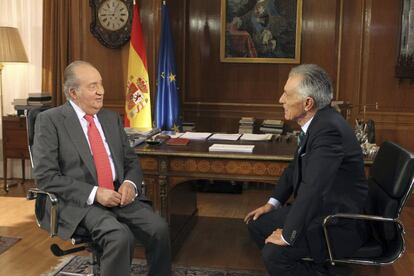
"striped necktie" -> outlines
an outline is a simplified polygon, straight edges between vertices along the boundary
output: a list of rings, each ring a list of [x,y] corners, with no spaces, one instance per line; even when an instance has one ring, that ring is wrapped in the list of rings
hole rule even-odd
[[[104,145],[103,140],[96,126],[92,115],[85,114],[84,118],[88,121],[88,129],[87,133],[89,142],[93,156],[94,161],[97,174],[98,183],[99,187],[101,187],[109,189],[114,190],[113,179],[109,158]]]
[[[306,133],[302,131],[304,130],[301,130],[297,138],[297,144],[299,147],[302,143],[306,134],[304,134]]]

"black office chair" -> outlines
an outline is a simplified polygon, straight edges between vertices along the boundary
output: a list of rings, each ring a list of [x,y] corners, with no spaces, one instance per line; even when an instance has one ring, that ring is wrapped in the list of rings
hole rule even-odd
[[[393,263],[402,256],[405,250],[404,227],[400,219],[401,212],[412,192],[414,180],[414,155],[410,152],[392,142],[384,142],[381,146],[372,166],[368,183],[369,187],[366,214],[338,214],[327,216],[323,222],[325,236],[328,248],[329,258],[330,264],[341,263],[371,265],[384,265]],[[332,219],[342,219],[350,219],[367,220],[371,231],[370,237],[366,243],[351,257],[345,258],[336,258],[331,246],[328,227],[329,223]]]
[[[56,236],[58,227],[58,197],[54,194],[43,191],[37,188],[30,188],[26,196],[28,200],[36,199],[35,206],[35,215],[38,226],[48,231],[50,236],[52,237]],[[52,244],[50,249],[54,255],[58,257],[85,250],[91,251],[92,255],[91,258],[92,274],[80,274],[72,273],[69,275],[99,275],[100,267],[100,261],[101,251],[98,245],[92,241],[91,237],[87,230],[82,227],[78,227],[71,239],[72,245],[80,245],[77,247],[71,248],[63,251],[57,244]],[[41,112],[45,110],[45,108],[37,108],[35,109],[26,110],[26,122],[28,138],[28,144],[32,168],[33,168],[32,151],[32,147],[34,139],[35,123],[37,115]],[[50,204],[50,226],[41,226],[42,219],[45,214],[46,203],[48,200]]]

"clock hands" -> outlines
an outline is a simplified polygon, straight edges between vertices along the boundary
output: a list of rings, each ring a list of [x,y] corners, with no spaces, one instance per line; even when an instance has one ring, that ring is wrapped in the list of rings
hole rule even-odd
[[[126,6],[122,1],[116,0],[107,0],[101,7],[99,11],[98,16],[100,22],[102,26],[108,30],[112,31],[116,31],[122,28],[127,22],[129,13]]]

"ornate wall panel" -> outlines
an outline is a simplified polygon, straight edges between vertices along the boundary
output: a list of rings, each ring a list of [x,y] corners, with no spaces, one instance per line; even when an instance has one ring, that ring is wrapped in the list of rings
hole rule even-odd
[[[362,1],[343,1],[344,10],[343,15],[344,20],[342,41],[340,81],[340,98],[350,101],[354,106],[352,110],[352,119],[358,118],[363,119],[373,119],[376,123],[376,135],[378,144],[386,140],[392,140],[414,151],[414,142],[411,138],[414,134],[414,86],[412,82],[398,80],[395,76],[395,67],[398,55],[401,1],[373,0],[366,0]],[[378,103],[379,109],[374,108],[375,103]],[[367,106],[365,114],[363,105]]]
[[[394,70],[397,59],[399,43],[399,32],[401,1],[377,0],[306,0],[303,4],[302,53],[302,63],[317,63],[324,67],[333,78],[337,99],[349,101],[353,104],[350,123],[356,118],[363,118],[363,105],[379,103],[379,111],[368,106],[366,116],[376,121],[378,142],[392,140],[414,150],[414,142],[407,138],[414,136],[414,84],[408,81],[400,82],[395,76]],[[291,65],[285,64],[220,63],[219,58],[220,30],[220,0],[168,0],[177,64],[177,74],[182,102],[182,108],[185,121],[194,121],[198,130],[235,132],[238,128],[238,120],[243,116],[251,116],[261,119],[268,118],[281,119],[284,113],[278,102]],[[123,112],[124,92],[128,55],[128,45],[115,50],[102,47],[89,31],[91,16],[88,1],[74,1],[69,13],[76,19],[71,27],[72,39],[69,46],[74,59],[84,59],[92,62],[101,70],[106,90],[106,106]],[[152,97],[152,102],[155,103],[156,77],[160,23],[160,9],[161,1],[141,0],[140,4],[142,24],[145,36]],[[277,0],[281,3],[288,0]]]

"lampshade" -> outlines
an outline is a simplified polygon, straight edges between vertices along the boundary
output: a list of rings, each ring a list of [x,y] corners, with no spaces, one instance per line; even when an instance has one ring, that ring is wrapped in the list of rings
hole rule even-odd
[[[22,41],[17,28],[0,26],[0,63],[5,62],[28,62],[28,60]]]

